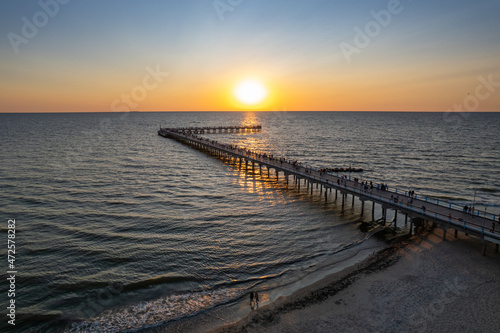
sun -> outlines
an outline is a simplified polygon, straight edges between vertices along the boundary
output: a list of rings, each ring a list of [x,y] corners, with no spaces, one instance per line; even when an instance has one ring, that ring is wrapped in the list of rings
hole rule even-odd
[[[238,101],[246,105],[250,106],[254,106],[261,103],[265,100],[268,95],[268,91],[266,87],[258,80],[254,79],[248,79],[238,84],[234,90],[234,94]]]

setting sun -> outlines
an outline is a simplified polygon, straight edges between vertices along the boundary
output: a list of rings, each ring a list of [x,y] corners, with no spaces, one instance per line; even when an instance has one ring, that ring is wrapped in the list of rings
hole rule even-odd
[[[261,103],[265,100],[268,95],[268,90],[259,80],[250,79],[242,82],[238,84],[234,90],[234,94],[238,101],[246,105],[252,106]]]

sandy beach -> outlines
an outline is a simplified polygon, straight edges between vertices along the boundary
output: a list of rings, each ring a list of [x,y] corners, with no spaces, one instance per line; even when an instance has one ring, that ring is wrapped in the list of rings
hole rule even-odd
[[[392,244],[362,263],[332,275],[287,297],[282,297],[271,304],[262,307],[240,321],[215,330],[210,333],[253,332],[498,332],[500,328],[500,315],[498,309],[500,298],[500,255],[496,253],[494,245],[489,245],[486,257],[481,256],[482,243],[478,240],[459,233],[458,238],[449,233],[445,241],[442,240],[442,229],[434,229]]]

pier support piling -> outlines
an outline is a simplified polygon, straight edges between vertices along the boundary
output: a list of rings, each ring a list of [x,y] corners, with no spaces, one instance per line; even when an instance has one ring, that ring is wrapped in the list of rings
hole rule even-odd
[[[283,172],[287,188],[289,188],[291,174],[300,192],[302,176],[309,193],[309,186],[312,196],[314,192],[314,183],[320,190],[320,201],[324,189],[326,203],[328,199],[328,190],[332,195],[332,190],[335,189],[335,202],[337,202],[339,191],[342,196],[342,211],[344,211],[346,203],[349,199],[348,195],[352,196],[352,207],[355,208],[355,196],[361,200],[361,216],[364,216],[365,201],[372,201],[372,221],[375,221],[375,203],[381,205],[382,218],[378,220],[386,225],[388,218],[388,209],[394,210],[394,218],[390,224],[394,223],[394,228],[397,229],[398,213],[405,214],[405,226],[410,222],[410,235],[413,234],[414,224],[416,232],[427,221],[436,225],[440,223],[443,230],[443,240],[446,240],[447,229],[454,229],[454,237],[458,239],[458,231],[462,230],[466,236],[472,235],[480,237],[483,241],[483,255],[485,255],[490,242],[495,244],[495,252],[499,251],[500,238],[493,228],[499,216],[485,213],[481,217],[479,213],[472,216],[462,214],[461,210],[451,205],[447,206],[437,203],[428,202],[427,198],[415,197],[415,201],[425,199],[428,209],[427,214],[423,205],[421,215],[418,206],[413,207],[411,203],[405,204],[393,201],[392,191],[381,191],[377,189],[370,192],[360,189],[359,183],[352,183],[341,178],[330,173],[322,173],[281,159],[266,157],[235,146],[222,144],[214,140],[202,139],[197,135],[224,133],[258,132],[262,126],[238,126],[224,127],[208,127],[160,128],[158,135],[174,139],[231,165],[238,166],[243,171],[242,166],[245,162],[246,172],[250,171],[249,163],[251,163],[255,178],[256,163],[262,179],[263,166],[267,168],[267,173],[270,180],[270,169],[274,168],[277,182],[279,182],[279,172]],[[492,228],[488,228],[492,220],[494,224]],[[432,219],[430,212],[436,213]],[[397,190],[393,193],[398,194]]]

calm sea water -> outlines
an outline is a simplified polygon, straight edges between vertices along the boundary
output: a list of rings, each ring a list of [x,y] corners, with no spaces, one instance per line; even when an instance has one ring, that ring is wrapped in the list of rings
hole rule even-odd
[[[267,113],[142,113],[108,114],[0,114],[0,201],[3,254],[7,243],[7,220],[16,218],[16,286],[17,324],[14,330],[2,318],[1,331],[54,331],[60,329],[79,331],[133,330],[156,325],[235,301],[246,295],[251,288],[270,289],[298,279],[320,268],[332,257],[368,237],[360,228],[359,205],[342,213],[338,204],[331,199],[327,202],[317,193],[311,196],[305,188],[287,187],[284,181],[240,169],[175,141],[156,136],[159,127],[263,124],[263,132],[255,134],[217,135],[217,140],[268,152],[319,167],[360,167],[366,170],[360,177],[463,204],[475,202],[477,208],[500,213],[500,114],[354,113],[315,113],[271,112]],[[6,259],[1,269],[1,307],[7,307]]]

